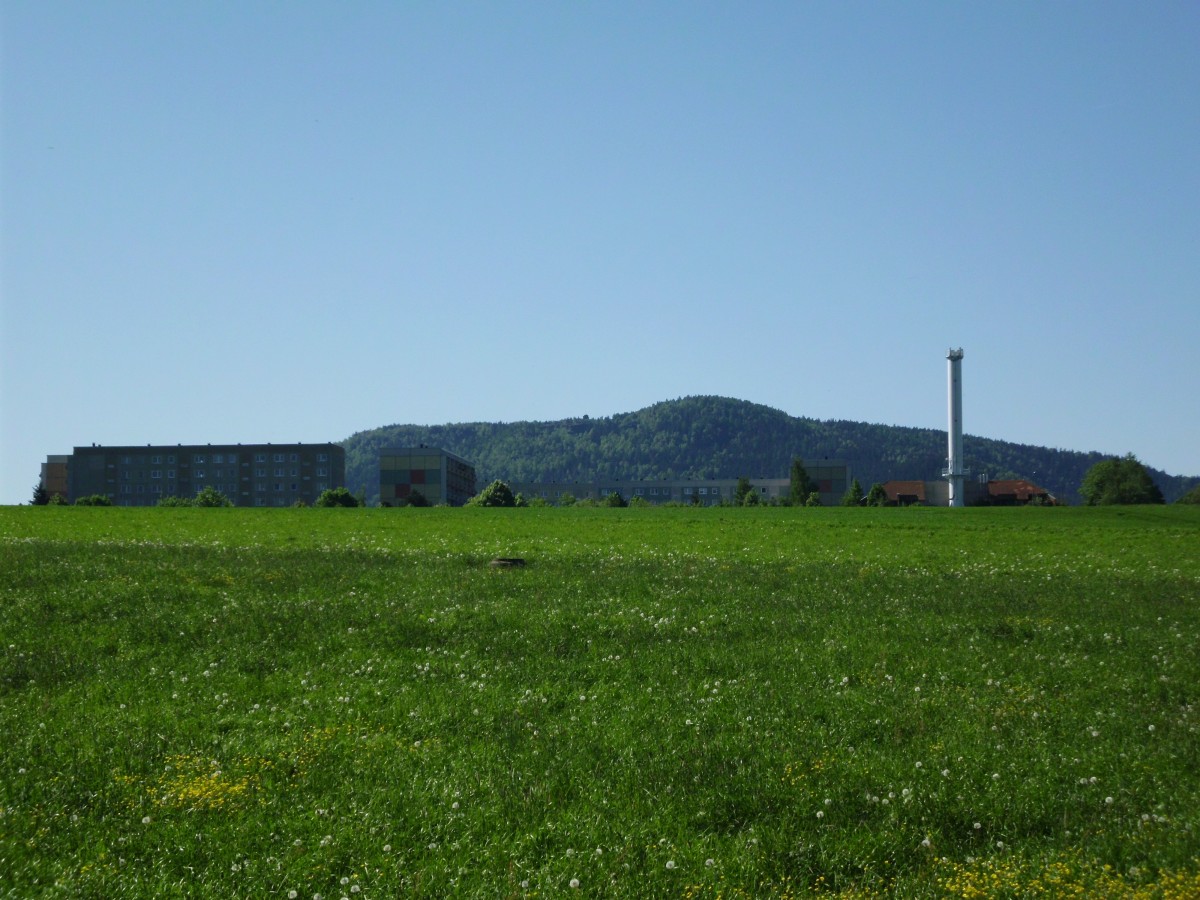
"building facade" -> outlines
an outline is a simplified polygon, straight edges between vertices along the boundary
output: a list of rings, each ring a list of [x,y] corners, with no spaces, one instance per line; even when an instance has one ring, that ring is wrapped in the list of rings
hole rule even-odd
[[[69,493],[68,475],[70,456],[66,455],[53,455],[47,457],[46,462],[41,464],[40,483],[50,497],[57,496],[67,501]]]
[[[286,507],[300,502],[312,504],[324,490],[345,486],[345,450],[336,444],[268,444],[136,446],[96,446],[75,448],[67,463],[68,503],[94,494],[107,495],[115,506],[153,506],[166,497],[190,498],[209,486],[222,493],[237,507]]]
[[[457,455],[443,449],[423,446],[381,449],[379,458],[380,504],[388,506],[407,506],[417,494],[429,505],[463,506],[476,492],[476,474],[473,465]]]
[[[553,482],[509,482],[510,488],[528,499],[538,498],[557,504],[564,493],[577,499],[601,500],[616,492],[627,501],[636,497],[655,505],[670,502],[710,506],[734,502],[738,479],[688,479],[637,481],[618,479],[604,479],[597,481]],[[817,488],[822,505],[830,506],[839,504],[851,481],[848,462],[838,460],[806,461],[804,465],[810,480]],[[750,478],[751,485],[764,503],[781,502],[790,495],[790,478]]]

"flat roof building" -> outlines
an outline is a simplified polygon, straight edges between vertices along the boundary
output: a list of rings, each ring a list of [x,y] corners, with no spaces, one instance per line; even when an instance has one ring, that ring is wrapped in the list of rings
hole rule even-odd
[[[105,495],[117,506],[153,506],[166,497],[190,498],[209,486],[225,495],[236,507],[285,507],[300,502],[311,504],[326,490],[345,486],[345,449],[335,444],[265,444],[237,444],[110,446],[76,447],[67,462],[67,502],[96,494]]]
[[[556,504],[565,492],[577,499],[601,500],[616,492],[627,501],[636,497],[653,504],[672,502],[709,506],[734,502],[738,479],[695,479],[645,480],[607,479],[569,482],[508,482],[512,491],[523,495],[525,499],[539,498]],[[849,464],[840,460],[804,460],[804,465],[809,478],[819,494],[822,505],[830,506],[839,504],[850,483]],[[749,478],[753,489],[758,492],[762,501],[772,503],[789,497],[791,486],[790,478]]]
[[[381,449],[379,459],[380,503],[385,506],[430,505],[463,506],[476,492],[476,474],[473,465],[459,456],[440,448],[419,446]]]

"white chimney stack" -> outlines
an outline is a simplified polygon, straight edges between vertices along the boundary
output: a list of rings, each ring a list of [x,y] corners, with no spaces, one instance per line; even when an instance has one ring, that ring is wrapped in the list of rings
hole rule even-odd
[[[948,465],[942,474],[949,480],[949,507],[965,507],[964,486],[963,449],[961,364],[963,357],[963,349],[951,349],[947,351],[948,369]]]

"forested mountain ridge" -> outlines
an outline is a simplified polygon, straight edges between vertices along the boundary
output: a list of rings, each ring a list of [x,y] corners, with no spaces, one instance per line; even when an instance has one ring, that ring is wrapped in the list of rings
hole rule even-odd
[[[340,443],[346,450],[346,485],[354,491],[364,488],[368,499],[378,500],[378,458],[381,448],[425,445],[444,448],[474,463],[480,487],[497,478],[509,481],[588,481],[612,478],[636,480],[689,478],[786,477],[793,457],[845,459],[864,488],[889,479],[936,479],[946,461],[946,432],[939,430],[795,417],[761,404],[714,396],[694,396],[654,404],[638,411],[599,418],[585,417],[546,422],[466,423],[431,426],[393,425],[360,432]],[[994,478],[1026,477],[1073,504],[1079,502],[1077,490],[1087,469],[1108,455],[1024,445],[966,435],[964,439],[965,462],[972,472]],[[1184,494],[1197,479],[1148,470],[1169,502]]]

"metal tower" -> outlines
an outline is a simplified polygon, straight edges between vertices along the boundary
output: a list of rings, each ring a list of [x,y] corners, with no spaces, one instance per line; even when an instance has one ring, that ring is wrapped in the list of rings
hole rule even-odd
[[[969,473],[963,468],[963,449],[961,362],[963,358],[963,350],[950,348],[947,353],[948,367],[948,465],[943,471],[943,475],[949,482],[949,507],[965,507],[964,486],[964,476]]]

